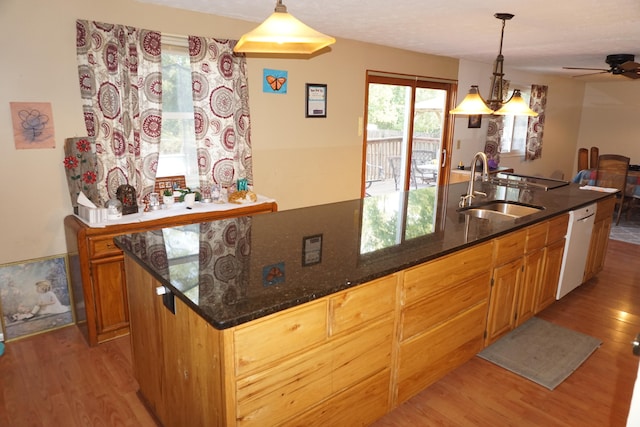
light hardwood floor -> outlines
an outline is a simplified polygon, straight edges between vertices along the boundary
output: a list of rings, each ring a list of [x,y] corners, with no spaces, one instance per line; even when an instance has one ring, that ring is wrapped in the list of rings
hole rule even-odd
[[[598,276],[539,314],[540,318],[600,338],[604,343],[578,370],[552,392],[477,357],[457,369],[374,424],[378,427],[397,426],[579,426],[616,427],[625,425],[639,359],[632,355],[630,342],[640,330],[640,246],[611,240],[605,268]],[[25,426],[122,426],[149,427],[157,425],[136,396],[137,385],[132,376],[129,341],[125,337],[91,348],[87,347],[76,327],[67,328],[8,343],[4,357],[0,357],[0,426],[20,427]]]

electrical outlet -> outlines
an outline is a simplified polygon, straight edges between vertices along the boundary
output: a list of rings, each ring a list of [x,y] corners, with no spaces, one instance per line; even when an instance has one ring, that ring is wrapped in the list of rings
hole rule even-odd
[[[4,335],[1,331],[0,334],[0,342],[4,342]]]

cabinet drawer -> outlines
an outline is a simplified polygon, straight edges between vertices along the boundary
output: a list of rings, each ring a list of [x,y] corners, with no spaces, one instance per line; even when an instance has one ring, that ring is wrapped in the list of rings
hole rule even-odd
[[[470,308],[479,303],[488,301],[490,286],[490,273],[486,271],[475,278],[435,295],[430,296],[406,307],[403,311],[402,318],[402,333],[401,340],[407,340],[413,336],[447,320],[461,312]]]
[[[543,248],[546,244],[547,234],[549,223],[545,222],[540,224],[534,225],[527,229],[527,234],[525,252],[527,253]]]
[[[316,302],[312,302],[290,310],[267,317],[262,320],[238,327],[234,332],[236,376],[241,376],[269,364],[282,359],[300,350],[326,341],[327,335],[327,300],[323,299]]]
[[[564,214],[549,220],[549,227],[547,239],[547,244],[550,244],[565,237],[567,231],[569,216],[568,214]]]
[[[372,320],[382,315],[392,313],[395,309],[397,275],[392,275],[374,281],[342,292],[336,296],[330,298],[330,310],[331,314],[330,329],[330,334],[334,335]]]
[[[495,249],[494,254],[494,265],[500,265],[516,258],[524,256],[524,251],[526,239],[526,230],[514,232],[502,237],[494,240]]]
[[[407,270],[404,276],[403,290],[404,296],[404,304],[409,304],[426,296],[440,292],[455,283],[463,282],[489,270],[492,253],[492,246],[490,242],[461,251]]]
[[[108,236],[102,236],[95,238],[88,238],[88,244],[89,248],[90,258],[94,258],[115,255],[123,253],[116,245],[113,240],[114,235],[110,235]]]

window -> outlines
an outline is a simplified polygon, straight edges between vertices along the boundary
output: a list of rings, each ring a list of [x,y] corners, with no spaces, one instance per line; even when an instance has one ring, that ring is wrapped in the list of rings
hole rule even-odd
[[[503,116],[503,121],[504,127],[500,147],[500,151],[501,155],[511,155],[515,156],[524,155],[526,143],[528,123],[529,116],[515,116],[510,115],[506,116]],[[530,98],[530,89],[515,87],[515,89],[520,89],[524,100],[528,105]],[[511,97],[513,90],[510,90],[508,97]]]
[[[193,107],[191,72],[187,37],[168,36],[162,35],[162,110],[162,130],[157,175],[159,177],[167,176],[184,175],[188,187],[194,188],[199,186]]]

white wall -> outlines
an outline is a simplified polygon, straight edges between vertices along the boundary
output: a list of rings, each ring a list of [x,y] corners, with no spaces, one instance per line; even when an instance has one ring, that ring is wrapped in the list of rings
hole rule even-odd
[[[631,164],[640,164],[640,82],[619,76],[608,76],[610,82],[589,83],[586,88],[580,128],[578,148],[583,147],[588,149],[594,146],[598,147],[600,154],[619,154],[630,157]]]

